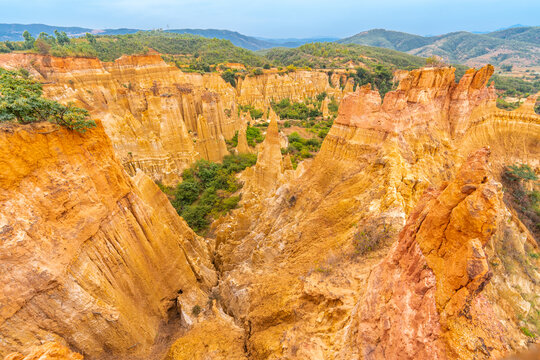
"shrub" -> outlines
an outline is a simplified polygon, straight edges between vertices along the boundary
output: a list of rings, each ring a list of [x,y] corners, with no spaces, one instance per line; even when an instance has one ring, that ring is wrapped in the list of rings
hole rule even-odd
[[[534,181],[538,180],[538,177],[530,166],[526,164],[515,164],[507,167],[506,171],[506,175],[508,175],[513,181],[519,180],[523,180],[527,181],[531,180]]]
[[[201,312],[202,309],[201,308],[199,305],[194,305],[192,309],[192,313],[194,316],[198,316]]]
[[[327,93],[325,92],[323,92],[319,94],[316,97],[317,101],[322,101],[327,97]]]
[[[518,100],[518,102],[508,102],[502,98],[500,98],[500,97],[496,99],[496,106],[499,108],[506,110],[514,110],[518,108],[520,104]]]
[[[364,255],[377,249],[383,246],[386,242],[392,235],[391,227],[385,224],[383,224],[382,228],[379,228],[375,225],[370,225],[361,230],[358,231],[354,234],[353,241],[356,253],[360,255]]]
[[[521,327],[520,329],[525,336],[526,334],[526,336],[534,339],[535,337],[536,339],[536,336],[532,331],[525,327]]]
[[[513,208],[522,222],[531,232],[538,242],[540,239],[540,191],[534,189],[530,192],[528,184],[538,181],[538,177],[532,168],[526,164],[514,164],[506,167],[502,173],[502,180],[504,188],[504,194],[503,198],[506,204]]]
[[[254,147],[256,146],[256,143],[261,143],[264,139],[264,138],[261,131],[258,127],[254,127],[248,126],[246,131],[246,135],[247,141],[249,146]]]
[[[48,55],[50,52],[52,46],[47,42],[44,40],[40,38],[39,38],[35,41],[34,46],[35,48],[38,53],[42,55]]]
[[[180,214],[188,224],[195,232],[199,233],[208,227],[211,221],[206,217],[212,208],[210,206],[196,205],[190,205],[185,208]]]
[[[0,68],[0,122],[9,121],[14,121],[23,124],[45,121],[51,122],[79,132],[85,132],[88,128],[95,127],[96,123],[90,119],[88,112],[84,109],[76,107],[71,103],[64,105],[59,103],[42,97],[42,85],[28,78],[28,72],[20,71],[8,71]]]
[[[185,206],[190,205],[199,197],[200,189],[201,191],[200,183],[193,179],[184,181],[177,186],[174,196],[175,196],[175,207],[182,208]]]
[[[225,81],[229,83],[234,87],[236,86],[236,77],[235,72],[234,72],[230,69],[226,69],[221,75],[221,76]]]
[[[236,131],[234,136],[231,139],[227,140],[226,139],[226,143],[229,147],[233,148],[237,147],[238,143],[238,131]]]

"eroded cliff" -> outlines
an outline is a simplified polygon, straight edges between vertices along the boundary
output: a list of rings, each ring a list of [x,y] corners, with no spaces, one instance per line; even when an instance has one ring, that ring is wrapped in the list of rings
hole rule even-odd
[[[525,347],[528,337],[521,331],[515,308],[536,291],[536,274],[522,267],[515,275],[520,281],[509,280],[500,266],[491,279],[504,284],[514,297],[509,300],[487,281],[493,259],[507,258],[500,249],[508,241],[523,254],[536,249],[536,244],[523,240],[531,237],[499,201],[500,190],[493,180],[482,186],[484,178],[498,179],[502,166],[523,161],[538,167],[540,118],[528,107],[508,113],[495,108],[495,90],[486,85],[493,70],[489,65],[479,70],[471,70],[456,84],[452,68],[431,68],[412,71],[405,76],[396,90],[388,93],[382,102],[378,93],[365,86],[343,99],[338,117],[314,160],[301,166],[287,182],[278,176],[273,187],[266,184],[262,197],[245,199],[242,208],[215,224],[218,268],[221,273],[220,291],[225,308],[248,332],[247,349],[251,358],[347,359],[354,358],[381,359],[390,354],[425,358],[492,358]],[[459,254],[432,260],[420,251],[436,245],[422,243],[410,266],[420,270],[412,275],[404,270],[404,277],[413,276],[411,288],[402,288],[400,279],[382,272],[378,281],[373,279],[373,271],[384,263],[385,253],[410,215],[410,222],[416,222],[413,210],[424,192],[432,186],[438,187],[453,178],[453,185],[447,185],[445,192],[457,191],[461,197],[454,205],[461,210],[442,216],[446,206],[437,202],[432,211],[439,216],[438,222],[456,222],[444,242],[448,253],[460,248]],[[492,166],[480,179],[463,180],[457,170],[467,156],[483,146],[491,146]],[[375,316],[373,306],[360,313],[370,295],[369,281],[380,284],[383,279],[390,283],[373,304],[384,307],[392,291],[396,291],[395,306],[382,309],[380,321],[366,327],[350,319]],[[425,225],[423,238],[435,241],[438,229]],[[492,341],[484,339],[491,326],[499,337]],[[479,217],[477,225],[468,221],[467,210]],[[398,245],[399,256],[409,256],[407,247]],[[467,301],[472,303],[473,321],[465,310]],[[527,290],[517,295],[516,283],[525,284]],[[418,297],[419,304],[409,304],[417,292],[428,294]],[[507,222],[495,228],[495,219],[501,217]],[[364,331],[372,336],[367,340],[357,334]],[[538,310],[534,300],[528,308]],[[470,188],[458,184],[471,181]],[[468,338],[470,342],[459,341],[460,336]],[[422,273],[424,264],[431,272]],[[507,148],[518,141],[520,146]],[[484,310],[489,315],[477,315]]]
[[[526,329],[539,321],[538,289],[538,245],[514,212],[501,201],[502,189],[498,181],[504,165],[526,162],[538,171],[540,154],[540,117],[533,112],[534,96],[519,109],[509,113],[495,108],[495,88],[486,85],[493,70],[490,66],[469,72],[456,84],[452,68],[428,68],[400,74],[401,83],[381,101],[379,93],[366,85],[343,98],[338,115],[317,156],[292,169],[290,158],[282,156],[277,118],[273,113],[264,141],[258,149],[258,164],[239,175],[244,184],[241,207],[215,222],[209,240],[195,236],[186,226],[149,178],[140,172],[131,180],[122,170],[101,127],[82,136],[46,125],[34,127],[6,127],[3,132],[2,214],[5,259],[0,264],[10,268],[0,273],[4,294],[16,300],[1,309],[2,319],[0,330],[10,351],[43,341],[58,340],[91,358],[150,356],[164,337],[178,338],[167,353],[167,359],[445,359],[494,359],[525,348],[530,340]],[[265,89],[280,88],[283,95],[295,99],[311,92],[282,85],[283,79],[246,78],[231,100],[264,106],[271,97]],[[192,145],[195,152],[223,151],[222,145],[211,144],[213,131],[205,114],[196,111],[195,126],[200,141]],[[143,73],[159,66],[144,56],[107,65],[111,74]],[[238,147],[249,149],[241,120]],[[310,75],[314,90],[323,85],[318,75]],[[60,79],[48,91],[59,90]],[[131,68],[133,60],[142,63]]]
[[[224,141],[233,137],[235,132],[246,126],[244,117],[239,115],[238,105],[250,105],[268,113],[271,100],[278,101],[287,97],[298,102],[325,92],[339,100],[344,92],[329,85],[328,76],[325,72],[311,71],[300,71],[287,74],[269,73],[256,76],[248,76],[235,87],[224,81],[218,73],[206,74],[184,73],[174,66],[167,65],[159,55],[124,56],[111,63],[102,62],[92,58],[60,58],[30,54],[0,54],[0,67],[11,69],[24,68],[45,84],[45,95],[61,102],[71,101],[89,110],[93,118],[100,119],[113,144],[114,151],[131,176],[139,168],[153,179],[168,184],[174,184],[179,181],[182,171],[197,159],[220,161],[228,152]]]
[[[205,240],[197,236],[176,213],[163,192],[141,171],[131,180],[114,156],[111,144],[101,125],[83,135],[46,123],[26,126],[3,124],[0,130],[0,228],[0,356],[46,341],[60,341],[89,358],[133,358],[148,356],[161,330],[169,321],[182,330],[194,305],[206,301],[207,293],[217,280]]]

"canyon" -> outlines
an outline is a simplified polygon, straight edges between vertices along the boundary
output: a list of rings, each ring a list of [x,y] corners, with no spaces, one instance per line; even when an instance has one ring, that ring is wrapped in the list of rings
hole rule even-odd
[[[431,67],[400,73],[397,88],[382,96],[368,85],[354,89],[351,82],[339,88],[339,75],[316,71],[248,76],[233,87],[216,74],[187,74],[165,63],[158,55],[123,57],[110,64],[87,58],[60,58],[23,54],[0,54],[0,66],[12,69],[23,67],[43,83],[46,96],[64,103],[71,101],[87,109],[99,125],[82,135],[47,123],[0,126],[0,185],[0,355],[12,359],[246,359],[497,359],[525,349],[532,340],[524,330],[538,322],[540,283],[538,241],[503,198],[502,175],[506,166],[522,162],[540,172],[540,116],[534,113],[535,95],[512,112],[497,109],[495,88],[488,84],[494,68],[469,69],[457,84],[452,67]],[[215,221],[205,238],[193,233],[153,181],[176,184],[185,168],[198,159],[218,161],[228,152],[224,142],[238,132],[238,152],[257,151],[257,164],[238,175],[243,184],[241,206]],[[318,154],[293,169],[289,156],[283,156],[278,119],[269,108],[270,101],[289,98],[298,102],[324,92],[340,100],[338,115]],[[265,110],[269,123],[263,143],[251,150],[244,135],[248,117],[238,110],[241,104]]]
[[[61,58],[29,54],[0,54],[0,66],[7,69],[23,68],[43,83],[46,96],[63,103],[73,102],[89,111],[93,118],[100,119],[118,157],[129,174],[134,175],[139,168],[154,180],[167,184],[175,184],[180,180],[182,171],[199,158],[217,162],[228,153],[225,140],[229,139],[249,121],[248,115],[239,111],[239,105],[249,105],[269,113],[270,101],[278,101],[287,98],[298,102],[324,92],[339,99],[347,92],[352,91],[352,85],[343,90],[331,86],[326,72],[302,71],[286,74],[269,73],[257,76],[247,76],[234,87],[223,80],[219,74],[184,73],[176,67],[166,64],[159,55],[124,56],[110,64],[91,58]]]

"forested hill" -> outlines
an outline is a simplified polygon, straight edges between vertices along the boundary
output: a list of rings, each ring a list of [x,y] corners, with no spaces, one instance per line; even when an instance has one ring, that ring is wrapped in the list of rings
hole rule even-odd
[[[447,61],[475,66],[487,63],[497,65],[540,66],[540,27],[524,27],[512,28],[484,34],[477,34],[463,31],[434,36],[425,37],[408,33],[378,29],[362,32],[350,37],[336,41],[343,44],[355,44],[382,47],[405,52],[414,55],[426,57],[436,55],[441,57]]]
[[[172,33],[197,35],[208,38],[213,38],[231,41],[232,44],[250,50],[257,50],[270,48],[278,46],[289,47],[294,47],[302,45],[306,43],[333,40],[337,40],[337,38],[297,38],[275,39],[270,38],[266,39],[245,35],[235,31],[214,29],[167,29],[162,31]],[[95,35],[121,35],[132,34],[146,30],[138,29],[123,28],[115,29],[95,29],[80,27],[74,27],[52,26],[41,24],[0,24],[0,41],[19,41],[23,40],[22,32],[27,31],[34,37],[38,37],[41,32],[52,34],[56,30],[60,32],[64,32],[70,37],[80,37],[88,33]]]

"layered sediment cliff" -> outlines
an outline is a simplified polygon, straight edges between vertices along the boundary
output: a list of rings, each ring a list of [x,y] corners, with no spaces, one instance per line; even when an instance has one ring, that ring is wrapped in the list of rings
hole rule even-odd
[[[139,168],[153,179],[169,184],[177,183],[183,170],[196,160],[200,158],[218,162],[227,152],[225,140],[233,137],[236,131],[245,126],[245,120],[239,115],[238,104],[254,106],[267,113],[271,100],[278,101],[286,97],[299,102],[325,91],[339,100],[344,92],[329,86],[327,73],[314,71],[300,71],[287,74],[269,73],[257,76],[248,76],[234,88],[217,73],[208,74],[184,73],[177,68],[166,64],[159,55],[124,56],[109,64],[92,58],[60,58],[30,54],[0,54],[0,67],[11,69],[24,68],[45,84],[45,95],[61,102],[72,101],[90,111],[92,117],[101,120],[107,134],[111,140],[116,154],[128,172],[133,175]]]
[[[530,237],[500,201],[500,186],[495,183],[503,166],[518,161],[537,166],[540,119],[528,105],[513,112],[500,111],[495,105],[495,90],[487,84],[493,69],[488,66],[478,70],[471,70],[456,84],[452,68],[432,68],[412,71],[404,76],[396,91],[389,92],[382,103],[378,92],[364,86],[343,99],[337,118],[313,163],[303,165],[289,181],[277,176],[273,187],[266,184],[263,198],[244,200],[244,207],[214,225],[217,238],[217,266],[221,273],[220,291],[226,309],[247,331],[247,349],[251,358],[348,359],[352,358],[381,359],[390,354],[424,358],[495,358],[526,346],[527,336],[522,333],[514,309],[536,291],[536,274],[520,267],[512,281],[500,267],[494,270],[490,262],[508,257],[500,248],[510,241],[521,254],[538,248],[526,240]],[[394,258],[384,255],[409,216],[409,224],[418,224],[418,212],[432,211],[432,224],[424,223],[418,235],[406,234],[414,225],[406,227],[392,253],[394,257],[408,259],[402,274],[373,271],[386,263],[396,266]],[[475,155],[458,171],[469,155],[484,146],[491,146],[493,167],[486,167],[485,149]],[[514,295],[510,298],[489,282],[489,277]],[[378,298],[370,288],[374,284],[384,285]],[[497,335],[497,339],[486,340],[490,327]],[[432,185],[441,190],[429,190],[423,201],[418,199]],[[429,248],[438,248],[440,253],[432,259]],[[507,146],[518,141],[522,144],[506,151]],[[357,320],[365,317],[377,319],[373,322]],[[528,285],[520,294],[518,283]],[[526,310],[537,311],[537,304]],[[404,287],[407,280],[413,285]]]
[[[367,86],[343,97],[338,115],[317,156],[292,170],[290,159],[281,155],[277,118],[273,113],[256,165],[238,176],[244,183],[241,207],[215,222],[207,240],[197,237],[176,214],[162,193],[132,162],[124,163],[135,177],[129,178],[115,159],[106,127],[80,135],[48,125],[4,127],[0,138],[1,232],[2,241],[0,330],[3,354],[54,339],[89,358],[143,358],[153,354],[163,337],[179,337],[167,352],[167,359],[418,359],[493,359],[524,349],[530,339],[524,329],[538,321],[540,281],[537,244],[512,210],[501,201],[500,171],[505,164],[528,163],[538,171],[540,152],[540,117],[533,112],[534,96],[519,109],[509,112],[496,109],[494,88],[487,85],[493,69],[489,66],[469,72],[456,84],[452,68],[428,68],[400,74],[401,84],[381,101],[379,93]],[[245,78],[232,95],[219,95],[222,82],[189,75],[215,87],[210,96],[196,86],[190,96],[200,91],[208,110],[195,111],[193,124],[181,112],[183,125],[170,125],[191,142],[193,158],[224,155],[225,125],[216,131],[212,124],[225,123],[212,115],[237,102],[263,107],[270,100],[268,89],[281,87],[281,93],[294,99],[324,86],[318,75],[308,75],[314,86],[301,90],[281,84],[286,78]],[[122,59],[106,66],[88,58],[86,67],[103,66],[105,78],[137,79],[142,90],[121,100],[135,119],[135,104],[161,102],[145,120],[150,125],[162,114],[176,118],[162,109],[161,100],[182,98],[177,94],[166,97],[161,83],[155,96],[153,79],[162,76],[189,76],[157,63],[162,60],[143,57]],[[61,97],[59,73],[42,71],[50,96]],[[80,75],[80,91],[65,85],[65,92],[77,94],[95,79],[71,69],[65,73]],[[247,147],[244,122],[239,120],[239,150]],[[132,140],[138,138],[127,127],[114,130]],[[105,106],[121,101],[109,97]],[[163,169],[154,163],[156,174]]]
[[[192,306],[205,302],[209,288],[217,281],[206,242],[195,234],[176,213],[165,196],[145,174],[139,171],[131,180],[114,156],[111,144],[101,125],[83,135],[46,123],[35,125],[2,125],[0,132],[0,305],[0,356],[46,341],[59,341],[90,358],[133,358],[148,356],[159,334],[159,329],[169,322],[178,325],[179,331],[184,328]]]

